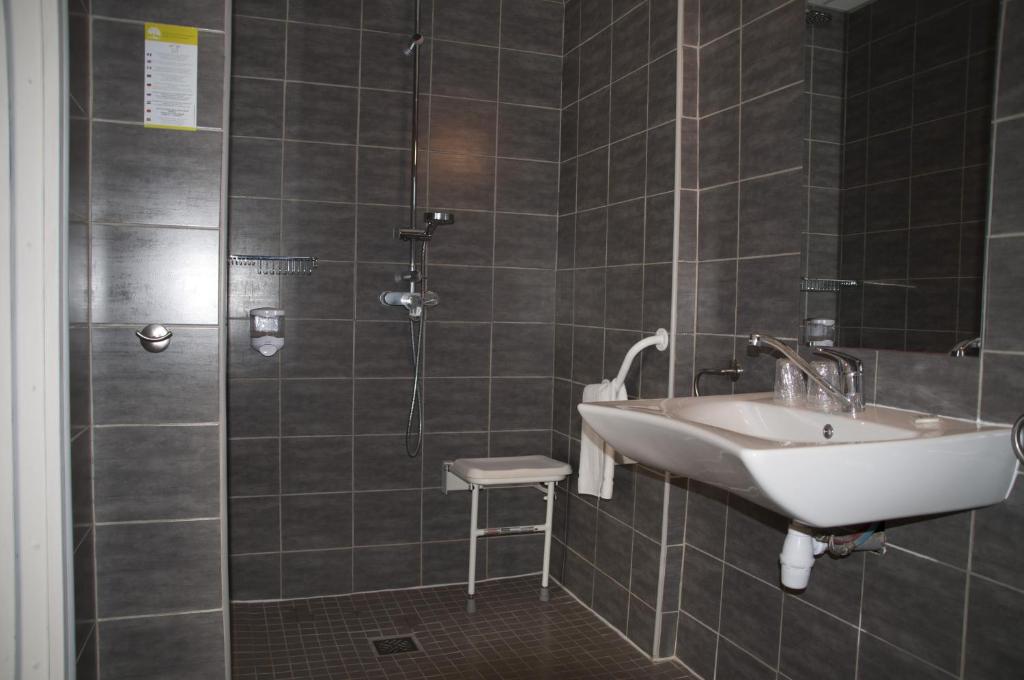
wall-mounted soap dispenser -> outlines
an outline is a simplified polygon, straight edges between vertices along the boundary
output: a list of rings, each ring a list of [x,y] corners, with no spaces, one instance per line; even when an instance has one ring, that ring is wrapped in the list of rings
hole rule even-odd
[[[250,309],[250,343],[253,348],[265,357],[270,357],[277,353],[284,345],[285,315],[284,309],[266,308]]]

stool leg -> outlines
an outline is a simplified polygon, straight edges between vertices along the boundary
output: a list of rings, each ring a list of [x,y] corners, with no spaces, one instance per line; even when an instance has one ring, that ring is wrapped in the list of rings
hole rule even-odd
[[[555,482],[547,482],[546,523],[545,521],[544,544],[542,578],[542,585],[540,595],[541,601],[549,601],[549,580],[550,560],[553,520],[553,511],[555,492]]]
[[[475,593],[475,579],[477,547],[478,512],[479,508],[479,485],[473,485],[471,491],[471,517],[470,540],[467,598],[466,608],[468,613],[474,613],[476,610],[476,604],[474,599]]]

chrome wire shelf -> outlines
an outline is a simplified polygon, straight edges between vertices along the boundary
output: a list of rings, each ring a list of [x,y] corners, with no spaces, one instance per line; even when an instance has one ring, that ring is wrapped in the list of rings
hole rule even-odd
[[[909,289],[915,289],[916,286],[909,284],[866,280],[862,281],[843,279],[817,278],[801,277],[800,291],[805,292],[839,292],[842,288],[864,286],[887,287]]]
[[[229,265],[254,267],[257,274],[276,275],[311,275],[318,265],[318,259],[314,257],[282,256],[248,255],[229,255]]]
[[[859,285],[857,281],[853,280],[838,279],[802,277],[800,289],[806,292],[839,292],[840,289],[846,287],[855,287]]]

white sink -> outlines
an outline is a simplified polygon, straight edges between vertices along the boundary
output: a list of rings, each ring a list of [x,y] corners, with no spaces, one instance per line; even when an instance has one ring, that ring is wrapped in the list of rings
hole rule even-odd
[[[1009,429],[871,405],[855,418],[843,413],[828,413],[774,402],[771,393],[745,395],[588,403],[578,405],[584,420],[617,451],[644,464],[715,485],[811,527],[828,528],[980,507],[1003,501],[1011,489],[1017,465],[1011,449]],[[826,426],[831,426],[831,439],[825,436]]]

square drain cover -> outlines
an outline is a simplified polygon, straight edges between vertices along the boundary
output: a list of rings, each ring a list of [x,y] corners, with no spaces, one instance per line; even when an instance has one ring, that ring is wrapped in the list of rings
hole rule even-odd
[[[404,636],[400,637],[391,637],[374,639],[370,641],[375,653],[379,656],[383,656],[403,653],[420,651],[420,647],[414,637],[410,636]]]

